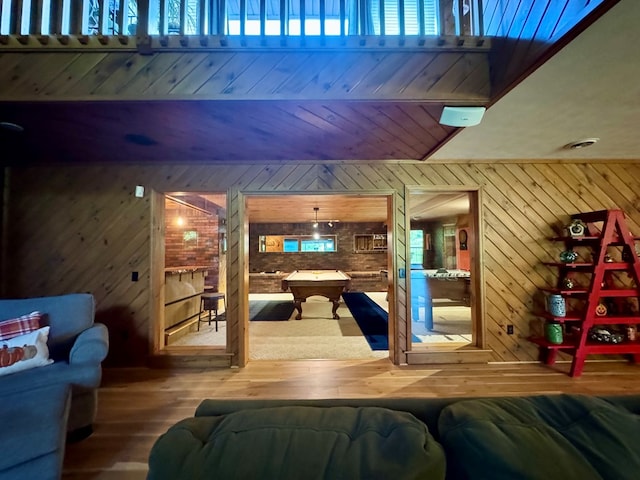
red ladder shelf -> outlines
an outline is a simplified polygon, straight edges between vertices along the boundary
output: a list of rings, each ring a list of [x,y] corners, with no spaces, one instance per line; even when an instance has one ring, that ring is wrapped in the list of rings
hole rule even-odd
[[[558,268],[558,283],[556,288],[541,288],[545,292],[561,294],[568,300],[567,316],[557,317],[545,312],[536,315],[564,325],[563,343],[559,344],[551,343],[543,337],[531,337],[530,341],[539,345],[541,357],[546,364],[551,365],[555,363],[557,352],[562,351],[573,356],[570,373],[572,377],[581,375],[587,354],[631,354],[635,362],[640,362],[640,331],[637,340],[624,339],[619,343],[598,342],[589,338],[591,329],[595,326],[612,326],[617,327],[640,324],[639,300],[640,294],[640,262],[635,246],[637,239],[629,231],[623,210],[612,209],[571,215],[571,220],[581,220],[586,226],[584,235],[553,238],[564,243],[567,249],[572,250],[577,247],[584,247],[583,255],[591,254],[591,260],[570,263],[552,262],[544,264]],[[583,279],[590,277],[587,287],[568,288],[562,284],[564,279],[574,274],[582,275]],[[606,301],[617,302],[619,310],[602,315],[596,313],[598,306]],[[635,309],[622,305],[628,298],[635,299]],[[626,273],[629,278],[620,286],[620,273]]]

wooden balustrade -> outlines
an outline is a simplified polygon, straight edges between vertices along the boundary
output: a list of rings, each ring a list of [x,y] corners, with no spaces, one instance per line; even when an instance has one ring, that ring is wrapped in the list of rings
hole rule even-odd
[[[178,35],[183,36],[241,36],[319,37],[342,36],[379,37],[382,45],[386,36],[415,37],[436,36],[483,37],[483,15],[482,0],[206,0],[82,0],[77,2],[69,0],[3,0],[0,4],[0,37],[5,39],[11,35],[22,38],[32,35],[40,37],[43,44],[48,42],[48,36],[56,36],[62,41],[68,35],[82,37],[97,36],[101,44],[108,44],[108,37],[137,37]]]

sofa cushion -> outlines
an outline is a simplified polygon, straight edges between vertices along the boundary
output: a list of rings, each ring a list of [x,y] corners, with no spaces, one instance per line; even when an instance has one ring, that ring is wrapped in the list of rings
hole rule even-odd
[[[35,311],[31,313],[14,318],[4,320],[0,320],[0,341],[9,339],[35,331],[41,327],[41,321],[43,317],[43,313]]]
[[[503,398],[462,401],[448,406],[442,412],[439,419],[440,440],[446,451],[448,472],[447,477],[453,479],[563,479],[578,478],[582,480],[609,478],[619,480],[637,478],[640,470],[640,416],[598,398],[576,395],[554,395],[522,398]]]
[[[148,479],[202,478],[283,479],[344,479],[367,478],[393,479],[428,478],[433,479],[444,478],[445,463],[442,448],[430,435],[425,425],[411,414],[377,407],[324,407],[291,406],[246,410],[215,417],[198,417],[186,419],[173,426],[156,442],[150,454]]]
[[[47,346],[47,342],[49,331],[49,327],[47,326],[27,334],[11,338],[12,339],[0,342],[0,376],[5,375],[37,367],[49,365],[54,361],[49,358],[49,351]]]
[[[0,479],[6,480],[49,479],[57,479],[61,477],[65,447],[66,426],[70,405],[69,386],[61,382],[60,384],[13,394],[0,393],[0,443],[2,447],[0,457]]]
[[[94,315],[95,307],[93,295],[85,293],[74,293],[62,295],[21,299],[6,299],[0,300],[0,318],[10,318],[22,315],[26,312],[37,310],[46,313],[42,326],[47,325],[51,327],[48,342],[51,358],[55,360],[67,360],[72,346],[78,334],[87,328],[94,324]]]

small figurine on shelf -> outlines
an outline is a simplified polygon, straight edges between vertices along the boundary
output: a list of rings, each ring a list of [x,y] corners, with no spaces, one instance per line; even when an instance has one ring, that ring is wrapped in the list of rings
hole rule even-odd
[[[604,257],[604,262],[609,263],[613,263],[614,260],[613,259],[610,254],[606,253]]]
[[[560,253],[560,260],[565,263],[571,263],[575,261],[578,257],[578,253],[574,251],[569,249],[564,251]]]
[[[574,219],[567,227],[568,232],[571,237],[581,237],[585,235],[586,231],[586,225],[582,221],[578,219]]]
[[[575,283],[573,279],[567,276],[562,281],[562,288],[568,290],[570,290],[574,288],[575,287]]]
[[[598,316],[606,316],[608,312],[607,306],[603,303],[601,302],[596,306],[595,313]]]
[[[637,333],[637,329],[636,325],[628,325],[626,329],[627,339],[629,341],[636,341]]]

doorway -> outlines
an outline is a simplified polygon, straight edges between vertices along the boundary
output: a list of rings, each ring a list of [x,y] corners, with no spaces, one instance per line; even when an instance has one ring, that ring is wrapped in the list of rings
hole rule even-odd
[[[411,270],[408,276],[408,295],[412,337],[412,350],[446,350],[478,345],[480,329],[477,324],[479,317],[474,293],[477,282],[478,267],[471,260],[477,257],[478,222],[477,201],[478,191],[454,190],[433,190],[426,188],[411,188],[408,193],[408,209],[409,213]]]
[[[372,350],[345,300],[341,298],[337,312],[339,319],[332,318],[331,303],[322,295],[311,295],[301,303],[302,318],[297,321],[295,309],[286,319],[254,320],[255,305],[261,302],[283,302],[291,304],[293,297],[291,291],[283,290],[283,280],[294,271],[318,272],[331,270],[345,272],[350,278],[349,295],[355,293],[365,295],[383,311],[387,322],[389,317],[388,280],[381,272],[388,270],[391,254],[386,244],[389,233],[391,195],[308,194],[268,195],[262,193],[245,195],[247,251],[243,256],[246,263],[248,310],[245,321],[248,338],[248,360],[389,358],[389,350]]]
[[[226,253],[227,249],[226,226],[226,193],[197,193],[171,192],[165,194],[163,199],[164,215],[164,308],[162,331],[162,346],[170,350],[188,347],[209,347],[224,350],[227,344],[226,299]]]

